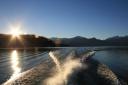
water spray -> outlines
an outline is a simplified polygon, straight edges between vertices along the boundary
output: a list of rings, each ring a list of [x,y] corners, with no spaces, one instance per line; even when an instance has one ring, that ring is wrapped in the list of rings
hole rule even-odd
[[[61,70],[60,63],[56,57],[54,56],[53,52],[49,52],[49,55],[56,65],[57,68],[60,73]]]
[[[81,64],[79,59],[72,59],[72,55],[70,54],[69,53],[70,57],[69,55],[61,65],[59,61],[57,58],[53,53],[54,52],[49,52],[49,54],[53,61],[55,62],[58,72],[54,73],[53,76],[52,76],[47,79],[46,78],[45,85],[67,85],[69,81],[69,77],[75,72],[78,70],[80,70],[82,68],[82,64]]]

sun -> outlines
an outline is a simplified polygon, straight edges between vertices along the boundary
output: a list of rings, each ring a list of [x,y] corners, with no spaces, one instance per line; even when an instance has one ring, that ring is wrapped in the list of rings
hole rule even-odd
[[[17,44],[19,43],[23,44],[23,40],[22,36],[23,34],[23,30],[21,30],[22,26],[21,24],[10,24],[9,27],[10,29],[8,33],[10,36],[11,34],[10,38],[11,36],[9,44],[10,43],[11,43],[15,45],[19,45]]]
[[[14,37],[18,37],[20,35],[20,31],[17,29],[12,29],[11,31],[11,35]]]
[[[22,32],[21,33],[20,26],[18,25],[16,26],[11,26],[10,34],[14,37],[19,37],[19,36]]]

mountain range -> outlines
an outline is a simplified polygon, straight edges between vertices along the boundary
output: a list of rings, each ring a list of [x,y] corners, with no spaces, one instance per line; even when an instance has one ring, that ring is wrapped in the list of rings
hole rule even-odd
[[[49,38],[49,39],[42,36],[41,36],[36,37],[36,35],[29,34],[25,35],[20,35],[18,39],[18,37],[13,39],[12,40],[12,35],[2,34],[0,34],[0,48],[13,48],[17,47],[18,48],[33,47],[56,47],[54,46],[61,47],[76,47],[91,46],[128,46],[128,36],[116,36],[108,38],[103,40],[95,38],[95,37],[91,38],[81,37],[83,36],[78,36],[70,38]]]
[[[51,38],[51,40],[53,40],[56,44],[58,46],[72,46],[76,47],[85,46],[128,46],[128,36],[116,36],[108,38],[103,40],[99,39],[94,38],[96,37],[92,38],[87,38],[80,36],[75,36],[77,37],[67,38]]]

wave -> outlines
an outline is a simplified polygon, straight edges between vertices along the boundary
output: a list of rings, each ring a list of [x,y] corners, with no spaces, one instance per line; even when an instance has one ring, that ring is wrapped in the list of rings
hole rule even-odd
[[[26,72],[22,73],[21,76],[14,80],[5,84],[6,85],[120,85],[120,83],[118,79],[114,73],[106,66],[102,64],[101,64],[95,60],[89,58],[89,60],[82,62],[80,58],[87,57],[83,51],[83,54],[85,55],[79,54],[79,56],[77,52],[77,56],[76,53],[76,49],[73,50],[71,49],[67,51],[68,50],[61,49],[63,50],[54,51],[47,54],[43,55],[48,58],[48,60],[43,62],[35,67],[31,69]],[[49,57],[52,56],[52,59]]]

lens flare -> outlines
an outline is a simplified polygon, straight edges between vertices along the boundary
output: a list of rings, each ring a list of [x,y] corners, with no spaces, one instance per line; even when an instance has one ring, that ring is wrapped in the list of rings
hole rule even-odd
[[[9,26],[10,30],[9,34],[11,34],[13,38],[15,37],[19,37],[20,34],[22,34],[21,27],[21,23],[16,23],[18,24],[12,24]]]
[[[11,33],[13,37],[17,37],[21,34],[20,33],[19,29],[12,29]]]

